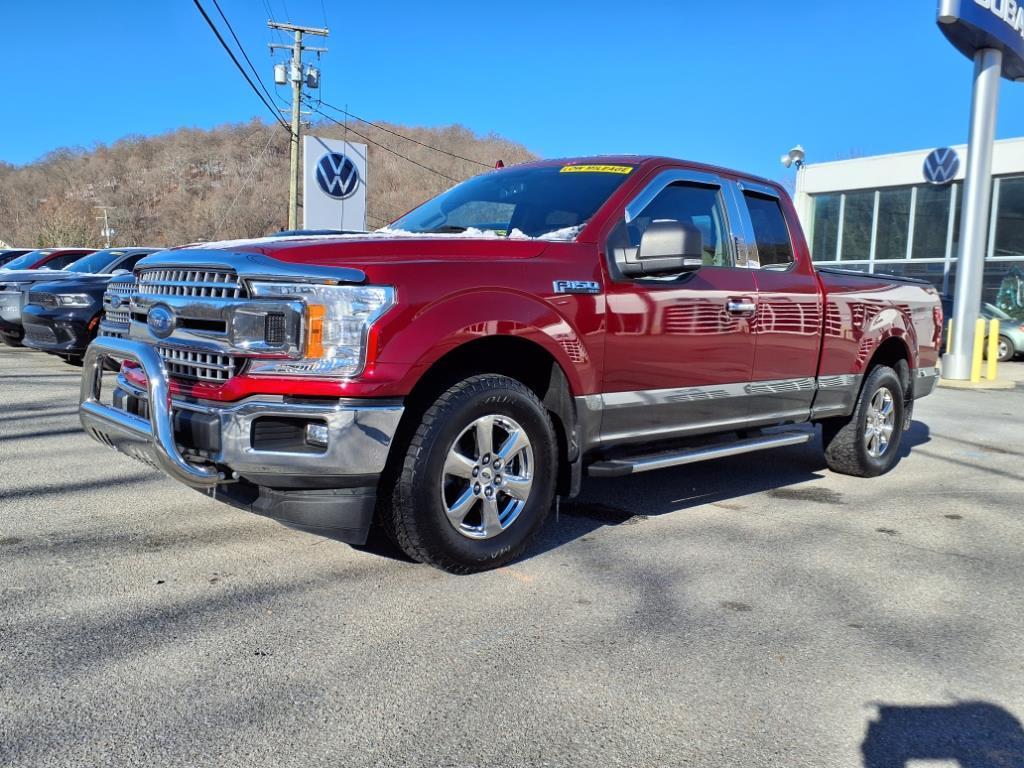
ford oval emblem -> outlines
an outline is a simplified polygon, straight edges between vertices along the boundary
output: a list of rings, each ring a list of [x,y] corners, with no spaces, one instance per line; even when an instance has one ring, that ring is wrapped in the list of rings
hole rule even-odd
[[[147,320],[148,327],[153,335],[161,339],[165,339],[173,333],[176,323],[176,318],[173,312],[170,308],[163,305],[157,305],[150,309]]]
[[[111,309],[115,309],[119,308],[122,304],[122,300],[121,296],[115,294],[108,297],[108,303]]]

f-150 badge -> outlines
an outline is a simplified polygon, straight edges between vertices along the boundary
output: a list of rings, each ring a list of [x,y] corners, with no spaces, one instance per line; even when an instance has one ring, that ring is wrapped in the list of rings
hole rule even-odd
[[[596,294],[600,292],[600,286],[598,282],[594,281],[568,280],[555,280],[553,283],[553,289],[555,293],[566,294]]]

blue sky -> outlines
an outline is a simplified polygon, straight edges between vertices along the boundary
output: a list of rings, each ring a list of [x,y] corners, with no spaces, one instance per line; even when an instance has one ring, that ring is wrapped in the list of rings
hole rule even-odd
[[[798,142],[805,145],[809,162],[966,142],[972,65],[943,39],[934,21],[936,0],[865,0],[859,3],[786,0],[584,2],[520,0],[516,3],[393,0],[383,4],[313,0],[219,0],[254,62],[271,82],[267,2],[276,17],[332,29],[323,63],[323,98],[364,117],[409,125],[462,124],[479,133],[497,132],[547,157],[597,153],[658,153],[721,164],[782,179],[778,156]],[[26,3],[7,0],[4,15],[6,64],[1,81],[5,118],[0,123],[0,160],[23,164],[59,147],[108,143],[128,134],[156,134],[182,126],[209,127],[268,115],[226,56],[189,0],[81,2],[74,0]],[[1024,135],[1024,84],[1003,83],[998,137]],[[218,22],[212,0],[202,0]]]

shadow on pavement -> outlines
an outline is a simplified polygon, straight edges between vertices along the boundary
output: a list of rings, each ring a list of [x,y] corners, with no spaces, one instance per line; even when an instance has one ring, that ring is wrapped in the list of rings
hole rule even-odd
[[[906,768],[913,761],[951,761],[963,768],[1024,768],[1024,728],[1014,715],[996,704],[980,701],[967,701],[943,706],[910,706],[878,705],[878,718],[869,723],[861,748],[864,768]]]
[[[819,437],[806,445],[720,459],[612,480],[585,479],[582,496],[561,502],[558,523],[550,519],[538,540],[523,556],[527,559],[559,547],[603,527],[627,524],[673,512],[683,512],[706,504],[717,505],[733,511],[741,511],[747,507],[736,502],[749,495],[767,492],[779,497],[828,505],[842,505],[841,496],[823,484],[790,490],[786,487],[824,479],[827,467]],[[930,429],[923,423],[915,420],[903,437],[900,447],[900,460],[905,459],[917,447],[930,441]],[[893,471],[900,472],[898,463]]]

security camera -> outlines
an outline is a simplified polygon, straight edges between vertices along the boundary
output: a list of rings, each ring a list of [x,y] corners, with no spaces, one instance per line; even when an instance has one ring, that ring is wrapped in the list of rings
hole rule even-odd
[[[781,157],[781,162],[784,167],[789,168],[794,166],[798,169],[803,167],[805,159],[805,152],[802,145],[798,145]]]

